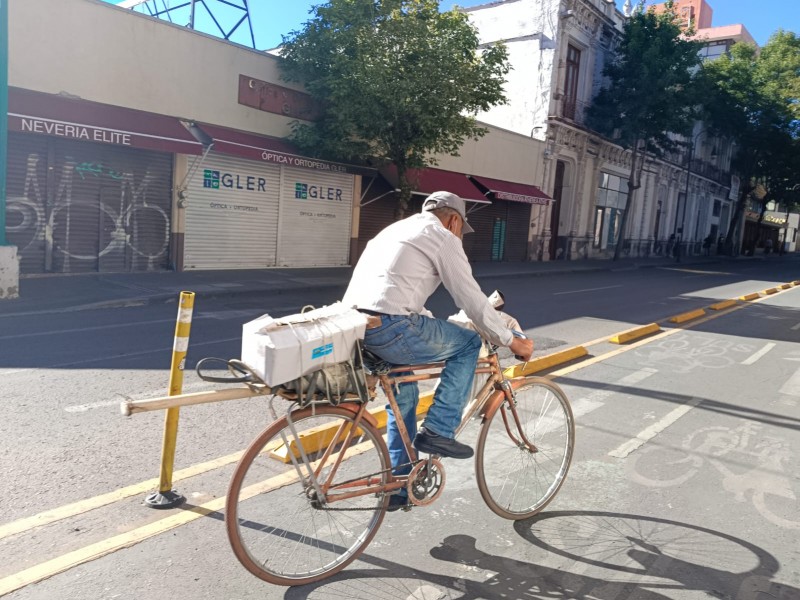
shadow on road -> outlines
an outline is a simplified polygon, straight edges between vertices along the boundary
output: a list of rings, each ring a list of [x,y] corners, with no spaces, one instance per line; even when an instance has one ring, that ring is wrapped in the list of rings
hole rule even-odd
[[[358,563],[363,568],[352,568],[319,583],[286,589],[286,600],[345,598],[359,600],[401,599],[406,600],[501,600],[528,598],[555,598],[589,600],[651,600],[675,598],[677,592],[698,591],[713,597],[737,600],[760,600],[764,598],[795,600],[800,597],[800,589],[773,581],[781,566],[775,557],[759,547],[725,533],[690,524],[639,515],[584,511],[549,512],[531,520],[516,522],[513,527],[522,538],[541,551],[532,563],[519,557],[490,554],[479,549],[475,538],[463,534],[449,536],[428,552],[436,561],[427,572],[368,554],[363,555]],[[445,575],[433,571],[455,572],[460,575]]]

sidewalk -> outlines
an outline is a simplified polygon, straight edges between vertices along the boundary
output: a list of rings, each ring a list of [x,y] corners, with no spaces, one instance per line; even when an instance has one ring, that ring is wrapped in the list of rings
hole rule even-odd
[[[343,289],[347,284],[353,271],[351,267],[329,268],[234,270],[147,273],[23,275],[20,279],[20,298],[13,300],[0,300],[0,317],[69,312],[98,308],[133,306],[154,303],[176,302],[181,291],[186,290],[207,298],[215,298],[247,293],[277,294],[306,289]],[[518,276],[524,277],[568,273],[625,270],[669,266],[677,267],[735,260],[754,260],[742,258],[713,257],[685,257],[680,264],[669,258],[605,260],[581,260],[567,261],[503,263],[491,262],[473,264],[473,272],[478,280]]]

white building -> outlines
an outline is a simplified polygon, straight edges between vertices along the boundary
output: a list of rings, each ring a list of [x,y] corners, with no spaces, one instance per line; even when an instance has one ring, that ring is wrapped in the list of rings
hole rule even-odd
[[[508,46],[512,67],[506,92],[511,102],[479,116],[481,120],[545,142],[545,190],[555,199],[551,210],[542,210],[533,236],[540,260],[611,257],[617,238],[624,234],[628,255],[647,256],[666,252],[670,237],[683,226],[683,239],[699,250],[703,239],[724,228],[730,204],[728,168],[731,154],[703,141],[702,130],[696,134],[688,203],[684,202],[687,172],[687,157],[675,156],[673,160],[651,160],[646,167],[641,186],[630,199],[631,207],[626,232],[619,231],[621,211],[628,196],[627,182],[631,154],[585,127],[586,110],[603,82],[602,71],[621,32],[625,17],[610,0],[502,0],[464,10],[479,30],[482,44],[504,41]]]

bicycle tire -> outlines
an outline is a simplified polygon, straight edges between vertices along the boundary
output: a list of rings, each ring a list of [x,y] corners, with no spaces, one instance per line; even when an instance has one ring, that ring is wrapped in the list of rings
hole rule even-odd
[[[390,496],[374,493],[331,503],[332,511],[315,504],[313,486],[303,484],[287,450],[293,443],[299,466],[305,468],[285,416],[266,428],[248,447],[234,471],[227,494],[226,529],[234,554],[246,569],[259,578],[277,585],[299,585],[317,582],[340,571],[358,557],[371,541],[383,521]],[[311,464],[321,458],[330,446],[332,452],[321,473],[323,479],[342,449],[344,435],[336,436],[339,427],[354,423],[354,412],[343,408],[326,406],[297,410],[292,413],[292,420]],[[362,420],[344,458],[336,471],[336,483],[376,473],[375,480],[385,485],[391,478],[388,451],[380,434],[371,424]]]
[[[494,412],[487,415],[481,426],[476,451],[476,478],[481,495],[491,510],[501,517],[512,520],[520,520],[536,515],[556,496],[566,477],[574,451],[575,435],[574,417],[566,396],[557,385],[546,379],[538,377],[528,377],[510,381],[516,397],[516,409],[522,429],[537,451],[532,451],[522,443],[512,412],[504,399]],[[507,432],[507,423],[517,440],[512,439]],[[502,392],[497,392],[495,398],[502,397]]]

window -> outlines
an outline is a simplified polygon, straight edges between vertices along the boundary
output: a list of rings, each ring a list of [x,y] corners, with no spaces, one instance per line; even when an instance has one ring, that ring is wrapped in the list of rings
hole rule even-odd
[[[606,173],[601,173],[601,178],[597,193],[594,230],[594,248],[606,249],[615,245],[621,233],[619,229],[623,211],[626,205],[628,196],[628,183],[626,179]]]
[[[581,51],[571,45],[568,45],[566,67],[565,88],[563,110],[563,117],[575,120],[578,91],[578,83],[580,68],[580,63]]]
[[[714,200],[713,204],[712,215],[714,217],[719,217],[721,212],[721,201],[717,200]]]

